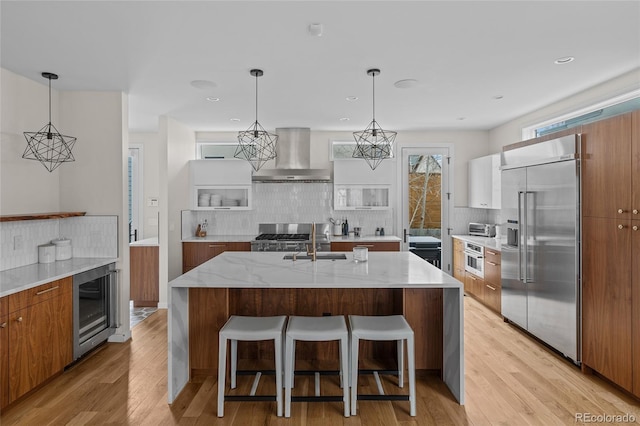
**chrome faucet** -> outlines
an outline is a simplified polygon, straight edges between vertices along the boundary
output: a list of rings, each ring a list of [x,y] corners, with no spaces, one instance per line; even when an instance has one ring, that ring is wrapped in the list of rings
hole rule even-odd
[[[316,226],[315,221],[313,224],[312,222],[311,233],[311,244],[312,248],[310,252],[309,250],[309,246],[307,244],[307,255],[310,256],[312,261],[316,261],[316,254],[317,256],[316,249]]]

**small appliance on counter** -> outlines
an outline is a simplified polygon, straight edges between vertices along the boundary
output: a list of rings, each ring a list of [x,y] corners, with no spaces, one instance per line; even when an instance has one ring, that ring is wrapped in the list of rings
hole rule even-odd
[[[71,240],[66,238],[61,237],[50,241],[55,247],[55,260],[66,260],[71,259],[72,255],[72,249]]]
[[[474,236],[491,237],[495,237],[496,233],[496,226],[493,224],[473,223],[469,223],[468,230],[468,234]]]
[[[38,263],[51,263],[55,262],[56,258],[56,246],[50,242],[49,244],[39,245],[38,248]]]

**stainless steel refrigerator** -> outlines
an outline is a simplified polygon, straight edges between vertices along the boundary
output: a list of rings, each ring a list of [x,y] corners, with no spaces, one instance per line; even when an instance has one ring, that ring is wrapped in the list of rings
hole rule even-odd
[[[565,137],[503,152],[501,156],[502,205],[501,218],[506,224],[506,235],[501,246],[502,252],[502,316],[516,324],[571,359],[574,363],[579,364],[581,359],[580,342],[580,191],[579,134]]]

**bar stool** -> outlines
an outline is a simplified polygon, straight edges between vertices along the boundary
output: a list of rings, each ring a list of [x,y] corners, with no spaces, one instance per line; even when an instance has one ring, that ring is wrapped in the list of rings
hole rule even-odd
[[[218,402],[217,413],[219,418],[224,416],[224,400],[245,401],[249,400],[276,401],[277,407],[277,416],[282,416],[283,407],[282,390],[282,347],[284,327],[287,316],[257,317],[232,315],[219,332]],[[237,396],[225,396],[226,364],[227,340],[231,340],[231,353],[230,357],[231,369],[231,389],[236,389],[237,361],[237,341],[251,341],[274,340],[275,354],[276,395],[262,396],[253,395],[256,389],[252,389],[251,395]]]
[[[410,400],[410,416],[416,416],[415,371],[414,336],[413,330],[402,315],[382,316],[365,316],[349,315],[351,350],[350,354],[351,414],[356,416],[357,400]],[[358,395],[357,388],[358,372],[372,372],[368,370],[358,370],[358,363],[359,341],[361,340],[388,341],[395,340],[397,344],[398,368],[398,386],[402,388],[404,381],[404,358],[403,347],[405,339],[407,344],[409,383],[409,395]]]
[[[328,341],[339,340],[341,386],[343,390],[342,400],[344,405],[344,416],[348,418],[350,414],[349,405],[348,364],[348,341],[349,335],[344,316],[326,316],[318,317],[290,316],[288,322],[285,339],[285,417],[290,417],[292,401],[320,402],[325,401],[339,401],[339,397],[324,396],[310,397],[292,397],[292,390],[295,372],[295,346],[296,340],[307,341]]]

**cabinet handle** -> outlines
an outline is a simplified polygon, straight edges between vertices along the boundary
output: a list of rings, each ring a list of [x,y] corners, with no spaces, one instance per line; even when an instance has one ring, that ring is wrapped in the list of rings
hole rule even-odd
[[[217,245],[213,244],[215,245],[210,245],[207,247],[212,248],[216,248],[223,247],[223,248],[227,246],[225,245],[221,245],[219,244]]]
[[[486,288],[487,287],[492,290],[495,291],[496,289],[496,288],[490,285],[486,284]]]
[[[635,225],[632,227],[633,231],[637,231],[638,230],[638,226],[636,225]]]
[[[497,266],[497,264],[493,262],[487,261],[487,264],[494,266]]]
[[[4,323],[0,324],[0,328],[6,328],[7,324],[7,322],[2,322]]]
[[[23,317],[19,317],[15,320],[18,322],[22,322],[23,321]]]
[[[469,278],[475,281],[477,280],[475,277],[471,276]]]
[[[37,296],[44,294],[57,289],[60,287],[58,286],[57,286],[37,292],[36,295]]]
[[[367,245],[360,244],[355,246],[356,247],[373,247],[375,246],[371,244]]]
[[[633,212],[634,215],[636,215],[640,212],[639,211],[638,209],[634,209]]]
[[[625,226],[621,224],[619,224],[618,227],[619,230],[621,230],[625,228]]]
[[[619,209],[616,211],[620,214],[626,213],[625,212],[625,210],[621,209]]]
[[[489,250],[487,250],[487,254],[493,255],[497,255],[497,253]]]

